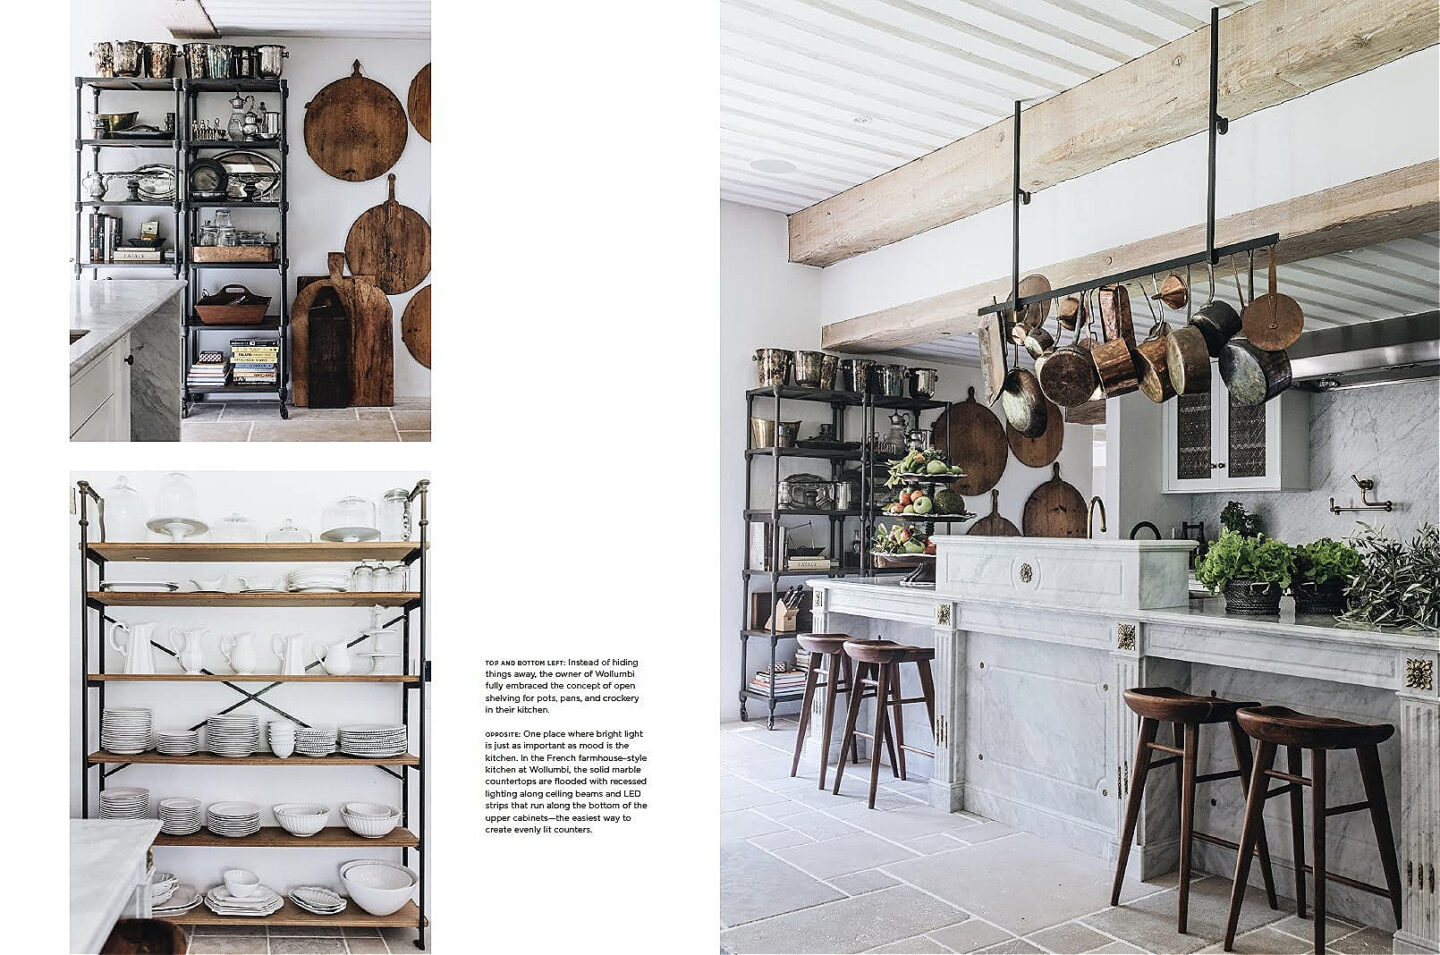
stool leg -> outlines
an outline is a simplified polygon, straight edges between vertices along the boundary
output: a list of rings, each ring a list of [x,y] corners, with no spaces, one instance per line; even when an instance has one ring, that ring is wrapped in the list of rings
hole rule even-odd
[[[891,699],[895,701],[892,707],[895,750],[898,761],[898,769],[896,774],[900,780],[907,780],[904,741],[902,704],[898,702],[904,698],[901,689],[901,668],[899,664],[889,664],[890,676],[889,682]]]
[[[847,687],[847,693],[854,694],[859,692],[855,679],[854,668],[849,657],[843,653],[839,655],[844,679]],[[858,738],[852,736],[850,742],[851,762],[859,764],[858,745]],[[841,751],[841,762],[845,757],[845,749],[842,744]]]
[[[1234,878],[1232,886],[1223,950],[1232,951],[1258,830],[1263,827],[1263,809],[1268,786],[1266,772],[1272,767],[1276,750],[1275,743],[1261,741],[1256,757],[1247,796],[1245,817],[1242,828]]]
[[[837,764],[832,793],[839,795],[845,762],[843,754],[847,746],[852,747],[856,745],[855,729],[857,724],[862,697],[861,681],[867,669],[866,664],[861,663],[854,666],[854,673],[850,687],[850,696],[841,748],[842,758]]]
[[[811,663],[807,671],[802,698],[792,764],[791,777],[796,777],[803,749],[810,716],[810,712],[818,680],[819,668],[814,656],[812,654]],[[824,763],[822,758],[822,775]]]
[[[869,791],[867,804],[870,809],[874,808],[877,791],[881,757],[879,741],[889,739],[887,728],[885,701],[886,689],[891,677],[891,664],[878,664],[876,668],[877,674],[877,694],[875,700],[875,713]]]
[[[839,654],[827,654],[825,658],[827,695],[823,721],[820,758],[819,789],[825,789],[826,776],[837,693],[835,688],[839,685],[838,662]],[[843,763],[844,755],[843,748],[840,757]]]
[[[1370,812],[1393,909],[1397,929],[1401,927],[1401,898],[1399,869],[1395,849],[1392,825],[1386,799],[1382,772],[1377,747],[1370,745],[1360,747],[1356,750],[1367,800],[1370,804]]]
[[[934,696],[934,683],[929,660],[921,660],[916,664],[922,689],[922,694],[927,712],[927,716],[933,737],[935,729]]]
[[[1313,871],[1312,891],[1313,895],[1314,943],[1317,954],[1325,951],[1326,886],[1326,846],[1325,842],[1326,802],[1326,750],[1314,748],[1311,752],[1312,770],[1312,789],[1311,812]]]
[[[1250,773],[1252,769],[1252,755],[1249,739],[1240,728],[1237,722],[1231,719],[1228,725],[1237,766],[1241,773],[1239,779],[1243,795],[1248,798]],[[1278,910],[1278,900],[1274,882],[1273,872],[1265,830],[1263,825],[1258,832],[1257,847],[1268,905],[1274,910]]]
[[[1198,756],[1198,724],[1187,723],[1184,727],[1184,737],[1181,778],[1182,792],[1181,800],[1179,881],[1177,931],[1182,934],[1186,934],[1188,922],[1188,904],[1191,876],[1191,846],[1194,828],[1195,793]]]
[[[1304,825],[1303,788],[1299,783],[1290,784],[1289,798],[1291,821],[1292,849],[1295,868],[1295,888],[1297,904],[1297,914],[1302,919],[1307,917],[1306,908]],[[1298,746],[1287,746],[1287,766],[1289,774],[1295,776],[1302,776],[1302,764],[1301,751]]]
[[[1150,743],[1154,741],[1159,724],[1155,719],[1142,718],[1140,722],[1139,739],[1117,859],[1116,870],[1112,885],[1111,906],[1118,905],[1121,888],[1136,827],[1144,789],[1150,766],[1151,756]]]

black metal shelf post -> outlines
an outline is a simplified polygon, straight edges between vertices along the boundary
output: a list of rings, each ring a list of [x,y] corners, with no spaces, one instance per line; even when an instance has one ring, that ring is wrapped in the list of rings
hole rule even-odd
[[[402,676],[414,678],[400,681],[402,722],[408,733],[413,725],[418,732],[417,763],[394,768],[381,764],[374,768],[397,778],[401,787],[401,825],[410,829],[412,818],[418,816],[415,847],[401,846],[403,863],[409,866],[411,849],[417,854],[418,907],[416,948],[425,949],[428,926],[428,872],[429,828],[426,794],[429,754],[427,695],[431,677],[427,622],[429,582],[428,567],[428,479],[420,479],[407,496],[413,513],[417,514],[418,541],[403,561],[407,566],[417,567],[416,598],[401,606],[399,615],[384,624],[384,629],[399,624],[402,629]],[[79,680],[82,713],[78,763],[81,785],[81,818],[90,818],[91,797],[90,770],[96,768],[96,796],[104,791],[108,777],[134,764],[122,762],[114,764],[90,763],[91,716],[90,691],[97,693],[95,712],[103,719],[108,680],[91,680],[91,611],[95,612],[96,674],[105,676],[104,628],[113,619],[107,615],[105,605],[89,599],[92,565],[96,592],[103,588],[107,559],[90,547],[92,539],[106,541],[104,498],[85,480],[77,481],[79,540],[79,581],[81,658]],[[219,712],[231,712],[252,701],[304,727],[310,724],[259,697],[282,685],[282,681],[271,682],[252,692],[236,682],[220,682],[242,698]],[[98,539],[91,534],[90,506],[93,501],[99,526]],[[172,648],[152,640],[151,647],[176,657]],[[410,798],[412,775],[418,792],[414,808]],[[412,691],[418,696],[413,717],[409,700]],[[350,648],[368,638],[366,633],[348,642]],[[247,682],[258,682],[259,675],[251,675]],[[307,665],[307,671],[320,665],[318,661]],[[187,846],[167,846],[163,848],[192,848]],[[418,653],[411,653],[418,641]],[[95,736],[99,742],[98,721]],[[412,630],[419,636],[412,641]]]

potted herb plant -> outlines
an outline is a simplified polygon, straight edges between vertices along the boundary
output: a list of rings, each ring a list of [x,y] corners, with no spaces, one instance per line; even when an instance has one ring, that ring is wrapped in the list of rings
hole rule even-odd
[[[1196,564],[1196,578],[1213,593],[1224,591],[1227,613],[1254,615],[1278,614],[1281,591],[1290,585],[1294,570],[1294,558],[1291,548],[1282,542],[1259,535],[1247,537],[1234,530],[1226,530],[1209,547],[1205,556]]]
[[[1348,610],[1339,618],[1345,622],[1380,629],[1390,628],[1440,630],[1440,553],[1440,528],[1427,522],[1408,546],[1366,523],[1353,540],[1361,555],[1360,567],[1346,591]]]
[[[1346,610],[1345,590],[1361,567],[1361,555],[1353,546],[1328,538],[1322,538],[1311,543],[1294,547],[1295,572],[1291,588],[1297,614],[1315,614],[1338,615]]]

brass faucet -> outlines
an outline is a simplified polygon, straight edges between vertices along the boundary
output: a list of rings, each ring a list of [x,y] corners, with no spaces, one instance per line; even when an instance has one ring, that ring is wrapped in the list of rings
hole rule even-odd
[[[1100,516],[1100,530],[1103,534],[1107,529],[1105,508],[1102,499],[1098,496],[1093,496],[1089,503],[1087,514],[1087,539],[1094,539],[1093,519],[1096,507],[1098,504]]]

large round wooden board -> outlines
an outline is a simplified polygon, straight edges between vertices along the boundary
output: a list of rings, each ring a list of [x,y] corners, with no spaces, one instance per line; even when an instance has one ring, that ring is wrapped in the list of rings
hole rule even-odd
[[[427,369],[431,367],[430,315],[431,309],[431,285],[426,285],[414,294],[406,306],[402,319],[402,338],[412,356]]]
[[[1006,435],[1010,450],[1021,463],[1033,468],[1040,468],[1048,466],[1056,460],[1062,448],[1064,436],[1064,423],[1062,410],[1055,404],[1047,399],[1047,421],[1046,430],[1037,438],[1028,438],[1006,423]]]
[[[962,468],[965,475],[950,486],[963,496],[973,496],[985,493],[997,485],[1008,461],[1004,428],[994,413],[977,401],[972,386],[965,401],[951,405],[932,425],[932,445],[950,456],[951,461]]]
[[[289,362],[289,371],[291,383],[291,405],[298,407],[307,407],[309,403],[308,385],[309,347],[309,333],[308,314],[321,290],[334,287],[328,277],[301,277],[297,280],[300,287],[290,309],[290,325],[291,347]]]
[[[350,182],[368,181],[385,173],[397,162],[404,149],[408,134],[408,124],[404,109],[396,96],[384,85],[361,75],[359,60],[354,62],[352,75],[328,84],[306,106],[304,137],[307,151],[318,167],[333,177]]]
[[[427,64],[416,75],[408,88],[407,107],[410,119],[416,130],[427,142],[431,140],[431,64]]]
[[[395,194],[396,177],[393,173],[388,176],[388,199],[361,214],[350,228],[345,245],[346,258],[352,274],[373,276],[375,282],[386,294],[401,294],[417,287],[430,271],[431,239],[429,226],[422,215],[415,210],[396,201]]]
[[[1060,478],[1060,468],[1057,462],[1053,466],[1053,477],[1036,488],[1025,505],[1022,522],[1025,537],[1086,538],[1086,504],[1078,490]]]
[[[991,497],[991,513],[975,522],[967,531],[967,535],[986,536],[1021,536],[1021,532],[1012,522],[1000,515],[998,508],[998,491],[992,489],[990,493]]]

